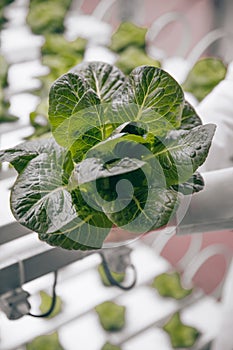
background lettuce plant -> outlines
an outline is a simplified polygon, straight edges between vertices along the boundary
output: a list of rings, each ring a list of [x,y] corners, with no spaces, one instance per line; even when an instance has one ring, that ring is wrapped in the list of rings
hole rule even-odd
[[[139,66],[127,77],[116,67],[100,62],[79,64],[75,69],[56,80],[51,88],[49,96],[49,116],[53,137],[46,137],[19,145],[15,148],[0,152],[0,161],[9,161],[19,173],[11,194],[11,209],[17,221],[39,234],[39,238],[52,245],[60,246],[67,249],[100,249],[114,224],[137,235],[166,225],[175,213],[182,195],[200,191],[204,185],[202,177],[196,171],[206,158],[215,129],[213,124],[203,125],[192,106],[185,101],[183,91],[177,82],[166,72],[158,68],[150,66]]]
[[[38,77],[40,81],[40,88],[32,92],[41,99],[33,112],[30,113],[30,123],[36,131],[29,137],[32,138],[40,136],[50,131],[50,125],[48,121],[48,97],[50,88],[53,82],[63,74],[83,60],[83,58],[86,46],[86,40],[82,38],[78,38],[71,42],[66,40],[62,34],[46,34],[44,43],[41,48],[41,61],[43,65],[48,67],[50,73]]]
[[[227,70],[227,66],[225,65],[223,61],[218,58],[209,57],[207,58],[203,58],[197,61],[193,68],[190,71],[183,85],[184,90],[191,93],[196,97],[198,101],[202,101],[214,88],[216,86],[225,78]]]
[[[143,65],[148,65],[153,66],[160,67],[160,62],[151,57],[147,53],[147,47],[146,36],[148,29],[144,27],[140,27],[130,22],[122,22],[113,34],[111,38],[111,42],[109,48],[118,55],[117,60],[115,64],[125,74],[130,74],[132,70],[138,66]]]
[[[6,97],[5,88],[9,87],[8,86],[8,69],[9,67],[7,62],[3,55],[0,55],[0,123],[11,122],[18,120],[18,118],[10,113],[9,111],[10,103],[8,99]]]
[[[50,0],[46,1],[36,0],[30,0],[29,7],[29,11],[27,17],[27,22],[31,29],[34,34],[60,33],[64,33],[64,18],[71,4],[72,0]]]

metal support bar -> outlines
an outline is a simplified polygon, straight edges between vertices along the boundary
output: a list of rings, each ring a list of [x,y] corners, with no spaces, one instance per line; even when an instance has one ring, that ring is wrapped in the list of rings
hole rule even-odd
[[[99,251],[88,251],[84,252],[80,251],[68,251],[58,248],[53,248],[49,250],[23,260],[20,264],[23,264],[24,272],[24,283],[30,282],[35,279],[64,267],[78,260],[80,260]],[[0,270],[0,295],[21,287],[20,268],[19,263],[15,263]]]
[[[33,231],[31,231],[17,222],[13,222],[11,223],[0,227],[0,245],[4,244],[19,238],[24,236],[32,232]]]
[[[0,269],[0,296],[18,288],[21,288],[22,284],[29,282],[35,279],[64,267],[74,262],[96,253],[101,255],[102,257],[106,255],[109,257],[108,262],[111,267],[116,271],[126,272],[127,267],[132,267],[130,256],[132,249],[124,246],[119,249],[102,249],[86,251],[69,251],[59,248],[54,248],[30,257],[8,266]],[[136,279],[135,275],[135,279],[133,285],[135,284]]]

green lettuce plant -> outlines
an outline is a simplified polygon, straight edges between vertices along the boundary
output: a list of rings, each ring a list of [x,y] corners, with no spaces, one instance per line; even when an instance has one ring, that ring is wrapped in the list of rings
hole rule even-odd
[[[182,286],[180,275],[178,272],[173,272],[171,273],[163,273],[155,277],[151,285],[153,288],[157,289],[158,293],[163,297],[168,297],[173,298],[177,300],[183,299],[191,294],[193,290],[191,289],[187,289]]]
[[[129,47],[135,47],[143,49],[145,49],[146,43],[145,44],[145,39],[147,31],[147,28],[138,26],[133,23],[129,22],[122,22],[112,36],[110,45],[110,49],[118,53],[122,52],[123,51]]]
[[[40,88],[33,93],[40,97],[40,101],[33,112],[30,113],[30,123],[34,128],[34,133],[29,138],[31,139],[42,135],[50,131],[50,126],[48,120],[48,97],[50,88],[52,84],[57,78],[82,61],[86,46],[86,40],[82,38],[78,38],[71,42],[65,39],[64,35],[58,34],[47,34],[45,37],[45,41],[41,48],[41,63],[49,68],[49,74],[38,77],[41,84]]]
[[[139,66],[127,77],[116,67],[99,62],[81,64],[55,81],[51,88],[49,96],[49,116],[53,137],[43,138],[21,144],[11,149],[0,152],[0,161],[9,161],[19,173],[11,193],[11,207],[16,220],[31,230],[38,232],[40,239],[50,244],[68,249],[99,249],[110,235],[112,226],[116,226],[132,233],[136,236],[165,225],[170,221],[177,209],[182,195],[200,191],[204,185],[203,180],[197,169],[205,161],[215,129],[213,124],[203,125],[192,106],[185,101],[183,91],[177,82],[167,73],[161,69],[150,66]]]
[[[203,58],[197,61],[193,68],[190,71],[183,85],[184,90],[191,93],[196,97],[198,101],[202,101],[214,88],[218,84],[224,79],[226,75],[227,69],[226,65],[219,58],[210,57],[206,58]]]
[[[143,65],[148,65],[158,67],[160,67],[160,63],[148,55],[147,52],[146,34],[148,29],[144,27],[140,27],[130,22],[122,22],[113,34],[111,38],[111,42],[109,48],[114,52],[118,54],[118,57],[115,64],[125,74],[130,74],[132,70],[138,66]]]
[[[95,311],[97,312],[100,322],[102,326],[106,331],[113,332],[120,331],[125,325],[125,314],[126,310],[125,306],[119,305],[115,303],[110,301],[107,301],[100,304],[95,307]]]
[[[7,62],[4,56],[0,54],[0,123],[11,122],[18,120],[18,118],[9,112],[10,104],[7,98],[6,99],[5,89],[8,85],[8,69],[9,67]]]
[[[27,17],[27,22],[31,29],[33,33],[41,35],[49,33],[63,33],[65,28],[64,27],[64,19],[67,12],[71,4],[72,0],[50,0],[46,1],[40,0],[30,0],[29,11]]]
[[[201,334],[196,328],[183,324],[180,318],[180,315],[178,311],[177,313],[175,313],[163,327],[164,331],[168,333],[173,348],[175,349],[179,349],[183,348],[188,349],[192,347],[200,336]]]

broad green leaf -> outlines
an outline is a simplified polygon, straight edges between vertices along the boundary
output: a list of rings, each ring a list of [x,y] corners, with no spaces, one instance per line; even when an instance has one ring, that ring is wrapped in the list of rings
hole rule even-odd
[[[200,118],[197,114],[194,108],[186,101],[185,102],[181,119],[181,124],[179,128],[185,130],[189,130],[197,126],[202,125],[202,122]]]
[[[98,272],[100,276],[102,282],[105,286],[110,287],[111,285],[108,279],[107,278],[102,264],[101,263],[98,267]],[[119,273],[112,271],[111,272],[111,273],[114,279],[119,283],[123,282],[125,278],[125,273]]]
[[[101,350],[121,350],[121,348],[119,346],[113,345],[108,342],[106,343],[105,343],[103,347],[102,346]]]
[[[112,227],[112,223],[106,216],[98,206],[90,200],[88,200],[88,196],[82,196],[81,192],[77,190],[72,192],[72,196],[73,202],[75,206],[76,212],[76,218],[71,221],[55,232],[49,234],[40,233],[39,237],[51,245],[59,246],[66,249],[81,250],[89,250],[98,249],[102,248],[103,243],[105,239],[109,233]]]
[[[167,185],[169,186],[185,182],[190,179],[192,175],[197,169],[198,167],[202,165],[206,158],[208,153],[215,130],[215,125],[211,124],[207,124],[198,126],[184,133],[179,137],[177,139],[173,140],[168,139],[168,141],[164,140],[163,148],[155,150],[155,155],[159,161],[164,171],[167,181]]]
[[[84,187],[81,192],[78,188],[71,192],[73,206],[76,211],[76,217],[72,220],[63,226],[56,232],[49,234],[40,233],[39,237],[51,245],[60,246],[66,249],[79,249],[83,250],[92,249],[97,249],[101,248],[105,239],[109,233],[112,226],[112,224],[95,201],[95,198],[92,193],[84,193],[85,189]]]
[[[130,134],[124,132],[124,133],[115,134],[111,136],[107,139],[99,143],[91,148],[86,154],[86,158],[101,158],[104,162],[108,162],[113,161],[116,159],[122,159],[126,157],[140,159],[144,156],[150,154],[150,153],[147,147],[149,146],[144,138],[138,135]]]
[[[163,329],[168,333],[173,348],[183,348],[188,349],[192,347],[193,346],[200,335],[200,333],[196,328],[189,326],[186,325],[181,322],[179,313],[177,311],[171,318],[164,326]]]
[[[74,159],[81,162],[85,153],[94,145],[109,137],[115,126],[110,124],[119,123],[117,117],[113,117],[109,120],[108,112],[104,112],[112,107],[110,103],[113,94],[119,89],[123,82],[124,76],[118,69],[108,64],[97,62],[79,64],[73,71],[73,73],[69,73],[57,80],[50,90],[49,115],[55,138],[60,145],[70,148]]]
[[[97,133],[97,140],[92,140],[92,142],[99,143],[99,137],[101,137],[101,141],[105,136],[105,127],[103,119],[103,110],[98,97],[92,89],[89,89],[85,82],[77,75],[73,73],[69,73],[64,75],[55,82],[51,88],[49,102],[49,119],[52,126],[53,134],[57,142],[63,146],[68,148],[72,148],[72,153],[75,154],[75,144],[85,133],[87,137],[92,134],[92,130],[99,129],[99,136]],[[93,145],[91,142],[90,149]]]
[[[120,190],[118,189],[118,195],[117,200],[110,197],[111,200],[103,205],[104,211],[109,219],[117,226],[131,232],[140,233],[144,233],[154,229],[159,228],[167,224],[172,218],[179,204],[179,196],[177,192],[163,188],[142,186],[134,187],[134,179],[132,175],[128,178],[123,176],[117,181],[120,185]],[[135,173],[135,178],[143,175]],[[107,199],[107,191],[105,191],[105,199]],[[112,190],[112,197],[115,191]]]
[[[51,305],[52,301],[52,297],[44,291],[39,291],[41,300],[40,309],[42,313],[42,314],[48,311]],[[49,319],[54,317],[60,313],[62,308],[62,301],[60,297],[58,296],[56,296],[56,304],[54,309],[52,313],[48,316]]]
[[[37,337],[32,341],[31,342],[26,344],[26,350],[64,350],[59,341],[58,333],[56,332],[49,335],[45,335]]]
[[[28,141],[12,148],[6,150],[0,151],[0,162],[6,162],[4,161],[11,163],[18,172],[19,173],[21,173],[27,165],[29,161],[45,151],[46,151],[47,146],[49,141],[46,139],[39,139],[32,141]]]
[[[70,148],[74,159],[77,161],[81,161],[85,154],[81,154],[81,150],[87,150],[110,135],[113,128],[109,123],[105,124],[103,111],[103,107],[100,103],[99,99],[94,91],[86,86],[80,77],[73,73],[70,73],[58,79],[52,87],[50,93],[50,105],[49,109],[50,119],[53,129],[53,135],[58,143],[65,147]]]
[[[141,144],[131,141],[125,140],[123,135],[122,142],[120,137],[102,143],[90,150],[87,155],[92,154],[95,158],[88,158],[78,164],[71,179],[71,189],[82,184],[87,184],[86,191],[89,197],[88,201],[99,205],[110,220],[117,226],[121,226],[130,231],[138,233],[146,232],[153,228],[159,227],[167,223],[172,216],[175,209],[179,201],[178,195],[175,191],[166,189],[166,184],[160,164],[153,158],[146,163],[139,159],[146,155],[151,156],[151,152]],[[126,135],[126,137],[133,137],[141,141],[141,135]],[[102,156],[102,160],[97,158],[97,155]]]
[[[83,133],[75,140],[70,148],[74,161],[77,163],[88,157],[92,157],[92,154],[101,149],[105,147],[102,145],[106,142],[110,141],[112,132],[116,129],[116,125],[112,124],[104,124],[106,125],[98,126],[94,127]]]
[[[77,166],[78,170],[80,165],[87,163],[88,169],[84,168],[79,180],[77,172],[73,181],[72,187],[82,183],[89,183],[86,191],[101,208],[110,220],[117,226],[123,226],[127,230],[138,233],[143,233],[148,231],[153,228],[157,228],[167,223],[172,216],[174,211],[178,204],[179,198],[177,192],[166,188],[166,180],[164,176],[162,167],[150,151],[145,145],[123,138],[130,137],[145,141],[140,135],[124,135],[103,142],[92,149],[87,153],[87,156],[91,155],[95,158],[88,158]],[[125,169],[118,166],[123,164],[127,164]],[[147,162],[142,161],[143,157],[148,158]],[[110,168],[105,169],[107,164]],[[96,180],[95,184],[90,182]],[[101,157],[102,161],[96,157]],[[102,169],[104,163],[105,165],[104,169]]]
[[[147,55],[144,51],[143,49],[135,47],[129,46],[131,47],[126,48],[120,55],[116,63],[116,66],[120,69],[121,69],[123,73],[127,75],[131,73],[132,70],[139,66],[146,65],[151,66],[160,67],[160,65],[159,61],[155,60]]]
[[[114,162],[108,163],[103,163],[102,159],[92,158],[87,158],[77,165],[73,174],[71,182],[79,185],[93,181],[94,181],[100,178],[107,178],[121,174],[128,173],[133,171],[142,167],[145,163],[137,159],[126,158],[114,160]]]
[[[120,24],[120,25],[116,31],[112,36],[111,43],[110,47],[113,51],[120,52],[126,49],[131,46],[139,48],[145,48],[145,37],[147,30],[146,28],[136,26],[135,24],[129,22],[125,22]]]
[[[12,190],[11,199],[12,210],[15,217],[20,223],[32,230],[43,233],[52,232],[62,227],[68,219],[68,222],[76,216],[75,211],[72,207],[71,197],[66,188],[68,183],[70,174],[66,172],[63,168],[68,156],[67,151],[59,146],[50,138],[43,146],[40,153],[28,162],[26,168],[21,172],[16,181]]]
[[[131,135],[145,136],[148,132],[147,125],[143,123],[133,122],[125,122],[117,127],[113,132],[112,135],[113,136],[124,133],[133,134]]]
[[[152,228],[159,227],[167,223],[172,216],[179,200],[178,195],[175,191],[166,189],[166,183],[161,166],[151,153],[144,145],[124,138],[127,137],[145,141],[140,135],[124,135],[107,141],[104,141],[89,151],[86,156],[92,155],[95,158],[88,158],[76,166],[71,182],[71,187],[83,184],[88,183],[87,193],[102,209],[109,219],[117,226],[125,226],[124,228],[130,231],[140,233],[149,231]],[[146,163],[140,160],[144,156],[151,157]],[[101,160],[96,157],[101,155]]]
[[[184,104],[184,98],[182,90],[178,83],[167,73],[161,69],[149,66],[142,66],[133,70],[124,84],[117,94],[113,96],[113,109],[114,113],[118,113],[118,117],[122,124],[128,121],[141,122],[148,126],[148,131],[157,136],[162,136],[170,130],[174,128],[178,128],[181,122],[181,118]]]
[[[103,125],[103,127],[94,127],[85,132],[77,138],[74,135],[74,138],[76,138],[70,148],[74,161],[77,163],[81,161],[86,157],[89,150],[94,148],[95,145],[100,145],[104,137],[109,137],[111,133],[114,129],[114,125],[109,124],[107,125]]]
[[[86,203],[78,190],[70,192],[68,190],[68,184],[73,165],[66,150],[56,144],[54,141],[50,140],[45,149],[28,163],[26,168],[20,173],[12,190],[11,197],[11,203],[12,211],[17,221],[28,228],[39,233],[39,238],[52,245],[57,245],[67,249],[94,249],[102,247],[103,242],[110,230],[112,224],[101,211],[97,211]]]
[[[39,239],[47,243],[52,246],[59,247],[69,250],[80,250],[84,251],[88,250],[97,249],[86,245],[81,244],[78,242],[72,239],[70,239],[68,233],[63,234],[62,232],[58,232],[56,233],[50,234],[46,234],[40,233],[39,235]]]
[[[89,87],[95,91],[101,102],[110,102],[112,97],[122,85],[125,78],[124,74],[117,68],[109,64],[100,62],[83,62],[74,68],[72,71],[82,77],[87,83]]]
[[[98,315],[101,324],[104,329],[111,332],[114,331],[119,331],[124,327],[125,323],[125,313],[126,309],[125,307],[109,301],[107,301],[95,307],[95,309]]]
[[[189,195],[200,191],[204,188],[204,180],[200,173],[196,172],[191,176],[191,177],[189,180],[184,183],[177,185],[172,185],[173,189],[182,193],[185,195]]]
[[[188,75],[183,85],[184,90],[190,92],[200,101],[207,95],[211,92],[216,85],[225,78],[226,73],[227,69],[224,63],[220,59],[216,58],[205,58],[199,60],[194,66]]]
[[[175,272],[173,273],[164,273],[159,275],[155,277],[151,286],[156,289],[157,289],[158,293],[163,297],[170,297],[175,299],[178,300],[182,299],[186,297],[192,293],[192,289],[186,289],[182,287],[179,273]]]
[[[88,87],[81,77],[76,74],[72,73],[67,73],[55,81],[50,90],[49,99],[49,119],[53,129],[54,130],[67,119],[78,112],[98,104],[101,102],[98,97],[94,91],[89,89]],[[80,118],[84,115],[80,114]],[[56,139],[56,133],[55,136]]]

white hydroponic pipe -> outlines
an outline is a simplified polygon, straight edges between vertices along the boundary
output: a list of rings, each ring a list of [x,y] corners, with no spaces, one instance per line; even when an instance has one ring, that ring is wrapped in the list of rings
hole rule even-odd
[[[220,231],[226,229],[233,229],[233,167],[213,171],[204,173],[203,174],[205,185],[204,190],[192,196],[190,203],[188,204],[186,213],[177,228],[177,234],[192,234],[201,232]]]

